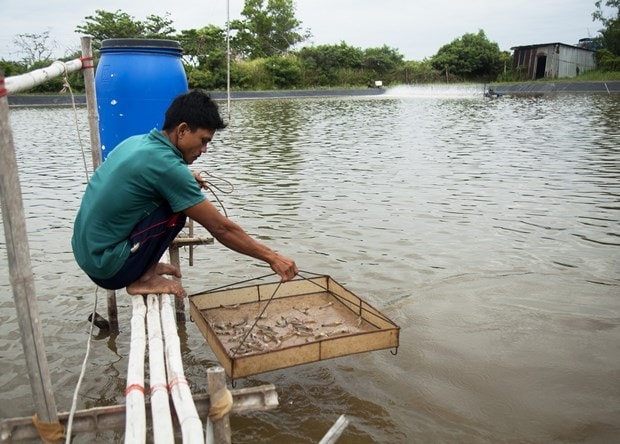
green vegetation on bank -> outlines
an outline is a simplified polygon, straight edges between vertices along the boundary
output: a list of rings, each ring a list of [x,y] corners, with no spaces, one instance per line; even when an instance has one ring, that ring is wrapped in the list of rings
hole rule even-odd
[[[353,88],[374,86],[376,80],[381,80],[384,85],[471,82],[518,82],[526,80],[520,67],[514,68],[510,52],[499,50],[497,43],[490,41],[483,30],[466,34],[441,47],[435,55],[421,61],[407,61],[397,49],[386,46],[362,49],[345,43],[313,46],[302,46],[311,36],[311,32],[301,28],[301,22],[296,18],[293,0],[245,0],[242,19],[230,22],[231,37],[228,43],[226,30],[213,25],[177,32],[168,14],[163,17],[151,15],[144,20],[138,20],[119,10],[115,12],[97,10],[76,27],[77,33],[93,36],[93,45],[96,50],[105,38],[161,38],[178,40],[184,51],[183,61],[190,87],[215,91],[226,89],[228,81],[228,47],[230,43],[230,81],[232,90],[247,90]],[[593,41],[597,70],[583,73],[578,77],[565,80],[572,81],[620,80],[620,0],[597,0],[592,18],[601,22],[604,27]],[[21,61],[0,60],[0,66],[6,76],[18,75],[50,64],[51,45],[49,30],[41,34],[24,34],[17,36],[14,42],[24,56]],[[63,79],[55,79],[30,91],[34,93],[57,92],[63,88]],[[79,73],[73,73],[69,80],[75,91],[83,91],[83,81]],[[612,16],[604,15],[603,7],[617,10]],[[66,60],[79,57],[79,53],[67,54]]]

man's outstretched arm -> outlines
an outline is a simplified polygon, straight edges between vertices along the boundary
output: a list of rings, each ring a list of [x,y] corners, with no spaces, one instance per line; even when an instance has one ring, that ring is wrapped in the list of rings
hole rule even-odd
[[[187,216],[199,223],[206,229],[221,243],[228,248],[240,253],[263,261],[269,264],[272,270],[280,276],[283,281],[287,281],[293,278],[298,272],[297,266],[293,260],[275,252],[268,247],[249,236],[239,225],[222,215],[207,199],[200,203],[189,208],[184,211]]]

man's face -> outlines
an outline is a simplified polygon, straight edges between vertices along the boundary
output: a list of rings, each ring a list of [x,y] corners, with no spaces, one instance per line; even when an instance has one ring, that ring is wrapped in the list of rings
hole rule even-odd
[[[215,130],[203,129],[200,128],[192,132],[188,126],[183,122],[178,128],[178,137],[176,146],[182,154],[183,158],[188,165],[193,163],[202,154],[207,152],[207,144],[211,141],[215,134]]]

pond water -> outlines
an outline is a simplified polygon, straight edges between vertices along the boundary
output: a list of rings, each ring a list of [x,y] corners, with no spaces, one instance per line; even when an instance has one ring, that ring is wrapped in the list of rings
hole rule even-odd
[[[233,442],[318,442],[341,413],[352,419],[339,443],[407,443],[414,442],[485,443],[614,442],[620,433],[620,95],[547,95],[484,100],[478,90],[463,88],[402,88],[374,97],[280,99],[233,101],[229,128],[218,133],[208,152],[195,165],[233,183],[233,194],[218,194],[231,218],[273,248],[296,259],[301,270],[330,275],[400,325],[400,347],[395,357],[387,349],[266,373],[237,381],[237,388],[272,383],[278,388],[280,408],[272,412],[232,417]],[[70,248],[72,224],[86,181],[81,149],[90,163],[86,110],[64,108],[11,109],[10,114],[18,160],[36,288],[49,363],[59,409],[68,411],[84,356],[96,288],[75,265]],[[77,408],[123,404],[130,335],[131,304],[127,294],[118,293],[120,334],[95,336]],[[33,407],[8,274],[5,237],[0,238],[0,418],[32,415]],[[184,283],[190,294],[269,273],[262,263],[233,253],[217,243],[195,249],[193,268],[188,266],[186,252],[182,256]],[[179,328],[186,374],[194,393],[207,393],[206,369],[217,362],[197,327],[189,321]],[[104,433],[97,442],[123,442],[122,433]],[[98,312],[105,313],[104,292],[99,292]],[[75,442],[93,442],[88,436]]]

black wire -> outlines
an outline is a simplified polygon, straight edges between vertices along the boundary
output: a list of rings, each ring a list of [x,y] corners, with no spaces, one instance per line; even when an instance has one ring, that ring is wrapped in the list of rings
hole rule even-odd
[[[258,277],[252,278],[234,283],[225,285],[207,290],[205,290],[189,295],[188,298],[194,297],[198,295],[206,294],[218,291],[223,289],[235,287],[242,284],[254,281],[255,280],[260,280],[275,275],[275,273],[272,273]]]
[[[244,343],[247,338],[263,315],[269,305],[269,304],[277,292],[283,282],[279,282],[276,288],[268,300],[260,314],[256,317],[254,322],[250,328],[246,333],[238,345],[234,349],[232,357],[235,357],[238,351]]]

